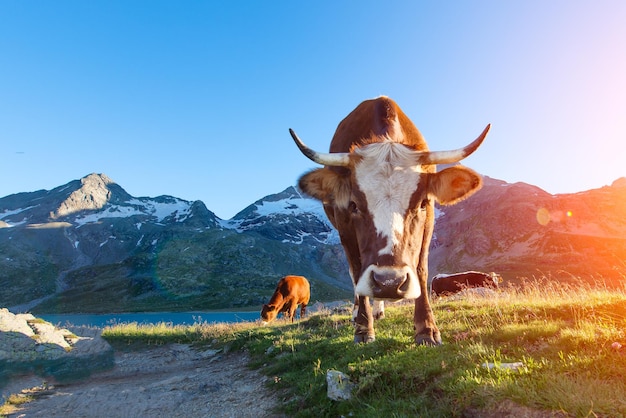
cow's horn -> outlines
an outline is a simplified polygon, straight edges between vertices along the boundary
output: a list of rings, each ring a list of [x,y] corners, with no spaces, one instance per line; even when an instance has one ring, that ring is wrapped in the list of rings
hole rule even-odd
[[[458,162],[470,155],[480,146],[490,129],[491,125],[489,123],[481,134],[471,143],[463,148],[450,151],[437,151],[420,153],[418,157],[418,164],[446,164]]]
[[[311,160],[321,165],[334,166],[349,166],[349,153],[320,153],[313,150],[304,144],[292,129],[288,129],[295,143],[304,155]]]

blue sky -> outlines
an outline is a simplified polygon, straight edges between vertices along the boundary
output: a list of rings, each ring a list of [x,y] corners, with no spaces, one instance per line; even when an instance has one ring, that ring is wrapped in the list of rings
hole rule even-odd
[[[567,193],[605,186],[626,173],[626,2],[619,0],[578,1],[566,0],[424,2],[420,1],[222,1],[2,1],[0,10],[0,196],[55,187],[94,172],[106,174],[135,196],[171,195],[188,200],[201,200],[220,217],[228,219],[257,199],[295,184],[299,175],[315,166],[296,149],[287,131],[292,127],[309,146],[326,151],[338,122],[363,100],[385,94],[395,99],[426,137],[431,149],[459,148],[474,139],[489,122],[493,128],[482,147],[463,163],[485,175],[511,182],[524,181],[552,193]]]

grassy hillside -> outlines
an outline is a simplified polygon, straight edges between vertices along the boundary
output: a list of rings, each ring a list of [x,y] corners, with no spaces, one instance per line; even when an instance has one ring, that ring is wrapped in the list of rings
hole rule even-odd
[[[284,398],[284,412],[291,416],[307,417],[332,416],[481,416],[626,416],[626,346],[626,318],[626,289],[608,289],[534,282],[526,285],[522,290],[507,290],[486,298],[440,299],[434,302],[435,313],[445,343],[440,347],[417,347],[413,341],[411,305],[388,308],[386,318],[376,323],[377,340],[369,345],[354,345],[350,314],[328,312],[315,315],[296,324],[281,322],[271,327],[261,327],[257,322],[225,326],[201,324],[189,327],[123,325],[105,329],[104,336],[114,344],[157,344],[175,341],[227,347],[231,350],[247,350],[253,358],[253,364],[270,377],[270,383]],[[336,369],[348,374],[355,385],[352,400],[339,402],[327,399],[325,377],[328,369]],[[517,370],[506,368],[507,363],[523,363]],[[490,362],[494,367],[483,367]]]
[[[280,278],[287,274],[303,275],[310,280],[313,302],[352,298],[351,282],[345,267],[341,268],[333,252],[337,247],[319,245],[318,249],[275,241],[253,234],[239,234],[233,231],[208,230],[186,236],[180,234],[169,240],[165,240],[152,252],[140,251],[121,262],[86,266],[69,271],[64,278],[64,290],[55,293],[55,276],[48,273],[47,281],[40,280],[53,286],[46,289],[50,298],[29,310],[34,313],[93,313],[196,310],[258,308],[269,300]],[[8,288],[20,295],[30,288],[23,285],[25,279],[13,280],[21,286]],[[328,272],[334,268],[344,280],[333,279]],[[41,268],[55,274],[59,272],[44,264]],[[10,293],[4,292],[5,300],[10,300]],[[35,299],[23,297],[21,301]]]

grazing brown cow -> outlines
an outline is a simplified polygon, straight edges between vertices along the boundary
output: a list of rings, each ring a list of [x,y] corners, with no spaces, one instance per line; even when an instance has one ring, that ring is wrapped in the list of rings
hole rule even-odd
[[[372,309],[368,299],[415,299],[414,326],[416,344],[440,345],[441,339],[427,296],[428,252],[434,224],[434,202],[444,205],[453,204],[471,195],[481,187],[482,179],[476,172],[458,165],[436,172],[436,164],[446,164],[458,162],[475,151],[484,139],[489,129],[489,125],[475,141],[458,150],[430,152],[420,132],[394,101],[384,96],[361,103],[339,124],[332,140],[329,153],[321,153],[308,148],[291,129],[292,137],[303,154],[313,161],[324,166],[301,176],[299,186],[303,192],[321,201],[330,221],[338,231],[347,258],[354,287],[357,312],[355,320],[355,342],[370,342],[375,340]]]
[[[261,313],[263,324],[267,324],[275,319],[279,313],[286,313],[287,317],[293,322],[297,306],[301,304],[300,315],[300,319],[304,318],[307,304],[310,298],[310,285],[305,277],[289,275],[282,278],[278,283],[275,291],[268,304],[263,305]]]
[[[497,289],[502,281],[502,277],[494,272],[486,273],[475,271],[468,271],[454,274],[439,274],[434,276],[431,283],[431,290],[434,295],[439,296],[457,293],[466,288],[474,288],[483,287]]]

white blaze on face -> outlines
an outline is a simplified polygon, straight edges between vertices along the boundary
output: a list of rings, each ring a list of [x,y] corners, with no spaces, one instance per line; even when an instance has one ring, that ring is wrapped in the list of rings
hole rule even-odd
[[[409,206],[411,197],[417,189],[422,171],[420,166],[415,165],[410,150],[402,144],[386,141],[365,146],[356,151],[363,159],[355,166],[355,176],[359,187],[366,197],[367,202],[377,233],[381,236],[387,238],[386,246],[379,250],[379,255],[392,254],[394,248],[400,241],[404,232],[404,217]]]

